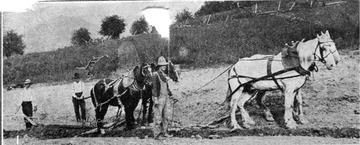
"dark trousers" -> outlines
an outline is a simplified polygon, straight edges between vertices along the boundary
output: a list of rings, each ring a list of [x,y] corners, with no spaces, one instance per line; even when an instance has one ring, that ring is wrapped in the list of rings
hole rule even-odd
[[[24,114],[25,115],[29,117],[30,118],[32,118],[33,114],[33,109],[32,102],[30,101],[23,101],[21,105],[22,106],[22,110]],[[24,118],[26,129],[30,129],[32,126],[32,124],[25,118]]]
[[[81,121],[80,118],[80,114],[79,109],[81,109],[81,119],[85,121],[86,121],[86,114],[85,105],[85,101],[84,99],[80,100],[73,98],[72,99],[72,100],[74,107],[76,118],[77,122]]]

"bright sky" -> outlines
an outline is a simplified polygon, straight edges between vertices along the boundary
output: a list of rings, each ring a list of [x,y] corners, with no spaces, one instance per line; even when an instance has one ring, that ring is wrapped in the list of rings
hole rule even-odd
[[[168,1],[170,0],[152,1],[99,1],[83,2],[38,2],[32,5],[31,1],[19,0],[0,0],[0,11],[5,11],[3,27],[5,32],[12,29],[19,34],[24,35],[23,39],[26,45],[25,53],[34,52],[49,51],[71,45],[70,40],[72,32],[80,27],[84,27],[88,29],[93,39],[99,38],[103,37],[97,32],[100,30],[101,20],[108,16],[117,15],[124,19],[126,24],[125,31],[119,37],[125,37],[129,36],[132,23],[143,15],[149,15],[147,13],[151,13],[158,18],[160,17],[166,19],[157,20],[147,16],[146,20],[152,25],[156,27],[157,31],[164,37],[169,37],[169,23],[174,21],[176,14],[184,9],[187,9],[194,14],[203,4],[205,0],[184,0]],[[146,11],[146,14],[142,11],[148,7],[163,7],[168,8],[168,12],[153,10]]]
[[[32,5],[39,0],[3,0],[1,1],[0,2],[0,11],[13,12],[25,12],[27,9],[31,9]]]
[[[166,8],[162,7],[146,7],[142,12],[146,20],[149,24],[150,25],[155,26],[158,32],[162,37],[169,38],[170,33],[169,29],[171,22],[169,12],[170,11]]]

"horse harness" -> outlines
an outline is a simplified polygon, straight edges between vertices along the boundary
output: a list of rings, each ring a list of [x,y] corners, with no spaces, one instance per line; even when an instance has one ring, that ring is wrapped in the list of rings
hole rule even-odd
[[[233,71],[235,72],[235,75],[229,77],[228,80],[236,78],[238,81],[240,85],[240,86],[233,91],[237,91],[240,87],[245,86],[245,88],[249,89],[250,85],[250,84],[263,80],[273,80],[277,86],[281,91],[283,91],[277,80],[278,79],[285,79],[297,77],[302,76],[310,76],[312,71],[318,72],[318,68],[315,63],[315,61],[309,68],[309,70],[306,70],[300,66],[295,67],[282,70],[272,73],[271,68],[272,63],[274,60],[274,56],[266,56],[265,58],[259,59],[243,60],[246,61],[251,61],[262,60],[267,59],[267,75],[263,76],[264,77],[257,78],[246,76],[239,75],[236,71],[235,67],[233,67]],[[331,54],[333,54],[338,50],[332,51],[325,56],[323,54],[324,49],[320,45],[324,43],[332,42],[334,41],[328,41],[322,42],[318,41],[318,43],[316,47],[315,51],[316,52],[318,48],[320,52],[320,56],[319,56],[315,53],[314,54],[314,58],[318,57],[321,63],[326,63],[325,58],[329,56]],[[279,78],[275,78],[275,76],[285,73],[290,71],[295,71],[300,74],[299,75],[284,77]],[[241,83],[239,78],[247,78],[252,79],[252,80],[245,83]],[[235,92],[232,92],[230,96],[233,96],[231,95]],[[230,74],[230,69],[229,72]]]
[[[98,103],[96,97],[94,99],[96,103],[97,104],[98,104],[95,108],[100,107],[105,104],[109,103],[110,101],[116,97],[120,98],[122,96],[129,90],[129,91],[132,96],[135,92],[139,92],[139,90],[141,95],[142,95],[142,91],[145,90],[145,85],[142,89],[139,85],[135,79],[134,81],[130,86],[126,87],[124,91],[120,94],[121,93],[118,93],[106,101],[104,102],[99,104]],[[105,85],[105,89],[104,94],[109,88],[114,87],[114,85],[117,81],[121,81],[120,83],[122,82],[124,77],[131,77],[129,76],[124,76],[122,77],[121,77],[113,81],[108,84],[106,84],[105,79],[103,80],[104,82],[103,84]],[[94,93],[95,95],[95,92]]]
[[[255,59],[258,60],[266,60],[267,58],[267,75],[257,78],[247,76],[239,75],[236,70],[234,66],[233,69],[234,73],[235,71],[235,75],[230,76],[228,79],[228,81],[231,79],[237,79],[240,85],[237,89],[234,90],[234,91],[243,86],[245,87],[245,90],[250,90],[252,82],[253,83],[255,83],[259,81],[266,80],[272,80],[278,86],[276,87],[282,91],[284,91],[283,90],[277,80],[280,79],[287,79],[302,76],[309,76],[312,69],[308,70],[306,70],[300,66],[295,67],[281,70],[276,72],[272,72],[271,68],[273,60],[274,61],[281,61],[279,60],[275,60],[274,57],[275,56],[267,56],[267,57],[260,59]],[[288,72],[290,71],[295,71],[300,74],[298,75],[284,77],[276,78],[275,77],[284,73]],[[251,79],[251,80],[245,83],[241,83],[240,78],[246,78]],[[314,62],[311,66],[311,68],[317,68]],[[249,60],[251,61],[253,61],[254,60]],[[248,60],[244,60],[247,61],[249,61]],[[230,97],[232,95],[231,93]],[[229,72],[230,74],[230,69]]]

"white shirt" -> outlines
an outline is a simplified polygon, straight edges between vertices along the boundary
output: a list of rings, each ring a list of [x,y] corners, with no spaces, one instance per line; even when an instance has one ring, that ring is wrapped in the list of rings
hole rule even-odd
[[[80,81],[78,82],[74,82],[72,86],[73,86],[72,91],[72,97],[78,97],[74,94],[76,93],[80,93],[83,92],[83,91],[85,87],[85,86],[84,82]]]
[[[32,89],[28,88],[24,88],[22,92],[22,96],[20,97],[22,97],[22,101],[33,101],[33,98],[34,94]]]

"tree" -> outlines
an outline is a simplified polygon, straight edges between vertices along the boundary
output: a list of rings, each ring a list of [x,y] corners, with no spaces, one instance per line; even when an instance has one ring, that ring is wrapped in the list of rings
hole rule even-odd
[[[132,35],[136,35],[144,33],[148,33],[149,29],[149,25],[148,25],[147,21],[146,21],[144,16],[143,16],[138,20],[134,21],[131,27],[130,32]]]
[[[7,57],[9,57],[14,54],[18,54],[23,55],[24,51],[25,45],[23,42],[22,37],[24,36],[18,34],[12,30],[9,30],[4,37],[3,51],[3,55]]]
[[[183,9],[183,11],[176,14],[175,18],[177,23],[186,21],[188,19],[192,19],[193,17],[192,13],[186,9]]]
[[[108,36],[112,39],[116,39],[119,38],[120,34],[124,32],[126,24],[124,22],[125,20],[120,17],[116,15],[112,15],[114,16],[105,17],[102,21],[101,28],[99,32],[99,34],[103,35],[104,36]]]
[[[72,44],[83,45],[90,41],[91,41],[90,32],[89,33],[88,29],[82,27],[79,29],[74,31],[72,35],[71,42]]]
[[[227,11],[237,8],[239,8],[250,7],[256,3],[256,1],[206,1],[196,13],[195,11],[195,16],[200,16],[207,15],[220,12]]]
[[[157,31],[155,26],[152,26],[151,32],[149,33],[154,34],[159,34],[158,31]]]

